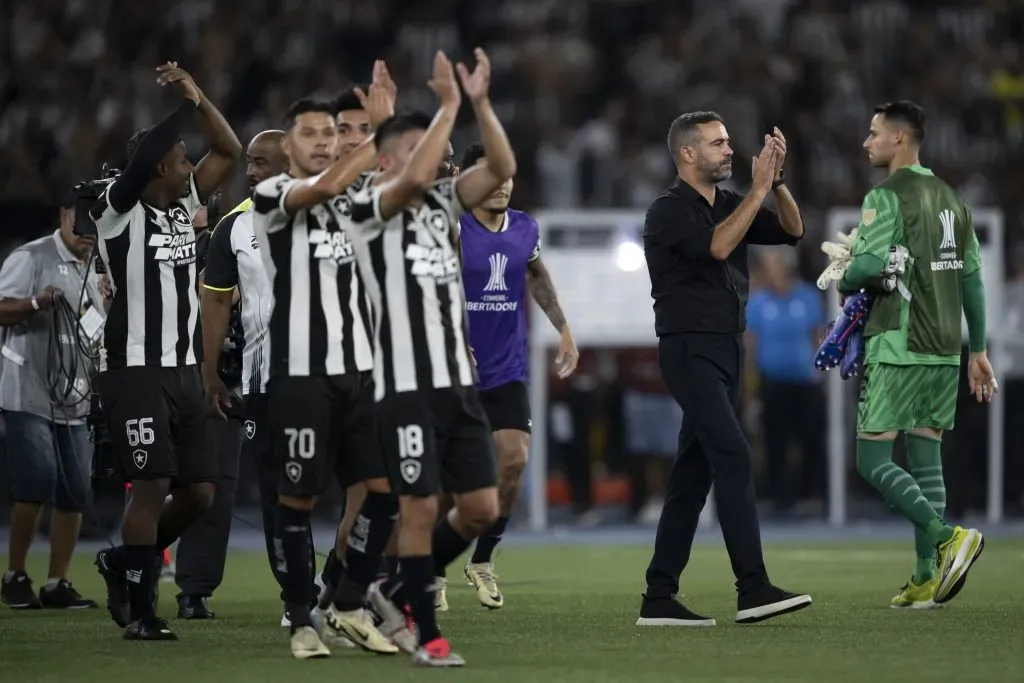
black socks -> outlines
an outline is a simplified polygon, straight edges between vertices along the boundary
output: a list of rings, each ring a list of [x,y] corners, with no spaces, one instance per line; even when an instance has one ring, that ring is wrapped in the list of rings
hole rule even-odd
[[[500,542],[509,521],[511,517],[503,516],[498,518],[492,527],[487,530],[484,535],[477,539],[475,549],[471,561],[474,564],[482,564],[491,563],[494,550]]]
[[[429,554],[425,556],[401,556],[401,589],[404,595],[409,601],[413,619],[418,629],[420,645],[424,645],[441,636],[436,623],[435,606],[435,587],[434,562]]]
[[[346,553],[347,575],[357,585],[365,590],[375,578],[381,558],[393,531],[398,504],[398,499],[394,495],[369,492],[362,506],[349,535]]]
[[[286,609],[289,613],[293,630],[299,627],[312,625],[310,611],[313,600],[312,590],[314,569],[310,561],[311,556],[310,539],[310,512],[291,508],[278,504],[275,522],[275,544],[276,566],[282,585]]]
[[[124,545],[119,548],[117,560],[127,579],[131,616],[132,620],[151,619],[155,617],[155,611],[153,601],[153,590],[156,579],[155,575],[157,563],[158,551],[156,547],[151,545]]]
[[[440,577],[445,576],[445,568],[461,555],[472,544],[472,539],[465,539],[457,533],[445,516],[436,526],[433,533],[432,544],[435,576]]]
[[[380,565],[383,552],[387,545],[394,527],[394,517],[399,503],[393,495],[369,492],[349,534],[346,552],[346,569],[344,577],[336,586],[333,604],[338,610],[347,611],[359,608],[364,603],[367,590],[376,577]]]

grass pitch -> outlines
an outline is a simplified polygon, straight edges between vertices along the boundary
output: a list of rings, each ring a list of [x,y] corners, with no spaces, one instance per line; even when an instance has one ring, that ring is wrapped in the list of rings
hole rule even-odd
[[[989,541],[961,596],[939,611],[906,612],[889,609],[889,601],[913,567],[913,544],[906,543],[774,545],[765,550],[772,578],[785,588],[811,592],[815,601],[810,609],[757,625],[735,625],[735,595],[726,553],[722,546],[698,546],[682,582],[687,604],[696,611],[717,617],[719,626],[709,629],[635,628],[649,549],[632,547],[506,548],[496,560],[507,605],[495,613],[480,607],[461,577],[460,564],[450,572],[450,612],[440,616],[441,628],[468,662],[466,669],[432,672],[412,668],[404,656],[380,657],[353,650],[336,650],[332,659],[302,662],[291,659],[286,631],[279,626],[278,592],[261,553],[231,553],[225,582],[211,603],[219,618],[211,622],[171,622],[181,640],[171,643],[126,643],[104,609],[84,612],[15,612],[0,606],[0,680],[4,683],[114,683],[137,680],[147,683],[249,683],[300,680],[341,680],[357,683],[418,681],[431,677],[487,683],[696,681],[708,683],[834,681],[843,683],[909,681],[930,677],[989,682],[1019,680],[1024,666],[1024,543]],[[77,560],[71,577],[81,592],[103,602],[102,583],[84,552]],[[174,617],[174,584],[162,584],[161,615]],[[35,554],[29,570],[38,583],[45,574],[45,555]]]

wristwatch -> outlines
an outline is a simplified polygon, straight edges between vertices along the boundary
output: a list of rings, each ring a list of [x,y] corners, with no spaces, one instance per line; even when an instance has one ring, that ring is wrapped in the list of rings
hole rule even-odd
[[[31,298],[31,302],[32,308],[36,311],[42,310],[35,295],[34,294]]]
[[[772,185],[772,189],[776,189],[781,186],[785,184],[785,174],[784,170],[780,169],[778,175],[777,179],[773,181]]]

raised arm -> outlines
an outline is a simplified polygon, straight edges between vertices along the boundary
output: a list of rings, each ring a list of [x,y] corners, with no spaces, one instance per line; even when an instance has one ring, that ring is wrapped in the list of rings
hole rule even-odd
[[[337,161],[320,174],[311,178],[295,181],[285,195],[283,207],[288,215],[294,215],[298,210],[315,206],[330,200],[342,193],[363,173],[371,169],[376,155],[373,136],[371,136],[357,147],[347,158]]]
[[[120,214],[128,212],[139,200],[143,191],[154,174],[156,167],[177,142],[186,123],[194,117],[199,100],[185,93],[185,99],[168,117],[148,131],[139,142],[126,167],[120,175],[109,187],[106,193],[107,202],[114,211]]]
[[[752,244],[793,244],[804,236],[804,227],[798,205],[784,182],[782,167],[786,156],[786,141],[782,133],[778,128],[774,128],[772,135],[777,147],[775,170],[772,188],[778,207],[778,213],[767,208],[762,208],[752,225],[748,234],[747,241]]]
[[[194,176],[196,187],[200,200],[204,203],[220,186],[230,174],[242,152],[242,145],[224,117],[197,86],[191,76],[184,70],[178,67],[176,61],[158,68],[160,85],[174,85],[187,97],[197,102],[197,110],[200,116],[200,126],[204,135],[210,146],[210,150],[195,167]]]
[[[327,201],[341,194],[363,173],[374,168],[377,153],[375,138],[371,135],[347,157],[336,162],[318,176],[295,183],[290,189],[284,200],[284,210],[292,215],[299,209],[308,208]],[[397,90],[383,60],[377,60],[374,65],[373,78],[367,93],[356,87],[355,92],[369,116],[371,128],[375,130],[385,120],[394,114],[395,95]]]
[[[472,104],[480,130],[485,163],[477,165],[460,173],[456,185],[460,201],[467,210],[471,210],[487,198],[504,182],[516,174],[516,159],[506,133],[489,100],[489,90],[491,78],[491,66],[487,55],[480,47],[474,51],[477,62],[472,74],[462,62],[457,65],[459,76]]]
[[[433,76],[428,85],[440,100],[440,105],[430,125],[414,149],[407,163],[398,176],[382,185],[376,195],[377,206],[375,212],[379,220],[387,220],[400,212],[412,201],[420,197],[430,188],[437,178],[437,170],[445,156],[461,102],[461,96],[452,65],[443,52],[438,51],[435,56]]]
[[[721,223],[715,226],[711,237],[710,255],[717,260],[724,262],[746,236],[759,212],[762,204],[770,189],[776,170],[779,150],[776,141],[770,136],[765,135],[765,144],[760,154],[753,161],[753,181],[750,191],[733,213]]]

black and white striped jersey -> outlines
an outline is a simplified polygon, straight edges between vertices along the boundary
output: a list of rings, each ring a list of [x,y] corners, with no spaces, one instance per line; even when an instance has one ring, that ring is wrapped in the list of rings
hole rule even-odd
[[[187,194],[162,211],[140,200],[124,213],[117,213],[108,200],[109,187],[90,210],[97,229],[100,255],[106,264],[113,295],[105,324],[104,347],[100,356],[100,370],[129,367],[174,367],[194,365],[202,361],[202,337],[197,290],[196,237],[192,219],[202,205],[193,176],[189,176]]]
[[[254,196],[254,229],[272,292],[270,328],[270,372],[293,376],[334,375],[370,370],[374,364],[371,336],[372,332],[369,302],[355,262],[355,253],[340,210],[340,198],[289,215],[284,209],[285,196],[298,181],[285,173],[259,183]]]
[[[254,212],[251,206],[248,210],[229,213],[218,224],[211,235],[203,277],[204,287],[216,291],[232,291],[236,286],[239,291],[240,320],[243,333],[241,380],[243,395],[264,393],[270,373],[269,328],[271,309],[271,287],[253,227]]]
[[[474,373],[467,343],[465,301],[458,253],[453,245],[452,231],[457,229],[459,216],[465,211],[457,196],[454,178],[439,180],[425,195],[419,207],[408,207],[399,214],[385,221],[380,214],[380,187],[372,185],[373,174],[364,174],[344,196],[343,208],[350,221],[360,267],[375,312],[375,368],[376,396],[378,401],[388,394],[434,388],[465,387],[474,385]]]

